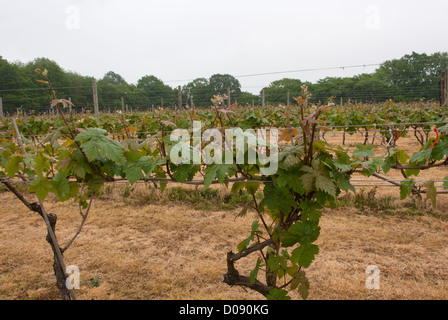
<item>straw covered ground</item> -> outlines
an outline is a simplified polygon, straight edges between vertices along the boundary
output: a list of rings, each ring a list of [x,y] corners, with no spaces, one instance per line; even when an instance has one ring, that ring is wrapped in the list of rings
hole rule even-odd
[[[264,299],[257,293],[237,287],[230,287],[221,282],[221,274],[226,272],[226,253],[248,236],[251,224],[256,217],[253,212],[242,218],[235,218],[241,209],[241,203],[229,203],[228,191],[222,186],[214,186],[213,192],[206,193],[193,187],[181,189],[174,185],[163,195],[144,185],[134,187],[118,184],[106,188],[96,200],[81,234],[65,254],[66,264],[79,266],[81,286],[76,292],[79,299]],[[321,220],[320,253],[307,271],[311,286],[309,299],[448,299],[448,195],[439,195],[437,210],[421,207],[415,199],[399,200],[398,188],[378,188],[358,187],[358,196],[344,194],[335,206],[325,210]],[[43,220],[31,212],[9,192],[0,191],[0,299],[59,299],[52,268],[53,259],[50,247],[45,240],[46,230]],[[77,230],[80,220],[77,205],[72,203],[58,203],[50,198],[47,202],[47,211],[58,215],[57,234],[61,245],[65,244]],[[366,289],[366,267],[376,265],[380,271],[380,290]],[[247,275],[254,266],[254,261],[244,260],[236,266]],[[448,177],[446,168],[430,171],[433,179]]]

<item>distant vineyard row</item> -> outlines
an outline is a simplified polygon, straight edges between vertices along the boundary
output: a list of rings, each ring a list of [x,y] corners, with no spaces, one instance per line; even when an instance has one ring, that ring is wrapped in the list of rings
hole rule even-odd
[[[218,124],[223,127],[239,127],[243,129],[267,127],[285,128],[291,126],[296,128],[300,127],[301,109],[297,107],[289,109],[292,115],[290,118],[284,116],[286,106],[279,105],[266,107],[241,107],[235,106],[230,110],[226,110],[226,115],[221,117],[217,116],[216,108],[189,110],[157,109],[151,112],[111,113],[106,113],[96,116],[88,114],[69,115],[78,128],[100,128],[104,129],[120,138],[136,138],[145,139],[147,135],[160,131],[161,121],[168,121],[178,128],[190,128],[193,121],[201,121],[204,127],[209,127]],[[430,132],[433,127],[442,127],[448,117],[448,109],[441,107],[436,104],[419,103],[415,104],[406,104],[389,102],[384,104],[377,104],[334,106],[318,120],[321,130],[337,130],[352,133],[362,130],[378,130],[388,136],[390,131],[412,129]],[[61,117],[35,116],[17,118],[17,123],[21,134],[26,137],[43,136],[64,125]],[[0,123],[0,136],[6,137],[14,136],[14,129],[10,118],[5,118]],[[312,112],[315,107],[311,107],[307,112]],[[231,118],[227,115],[231,114]]]

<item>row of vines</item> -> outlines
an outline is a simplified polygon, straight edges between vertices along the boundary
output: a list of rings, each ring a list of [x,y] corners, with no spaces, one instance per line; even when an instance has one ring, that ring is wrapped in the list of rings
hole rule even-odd
[[[365,132],[375,130],[385,133],[397,129],[400,133],[410,129],[417,132],[419,141],[424,144],[421,137],[435,126],[438,127],[444,124],[447,114],[447,110],[437,104],[417,103],[411,104],[395,103],[390,101],[381,105],[350,105],[338,106],[320,116],[320,121],[326,125],[319,127],[321,131],[337,130],[352,134],[359,131]],[[209,108],[194,109],[188,108],[182,111],[171,109],[157,109],[152,112],[114,113],[106,113],[96,116],[89,114],[68,114],[67,118],[79,128],[102,128],[117,137],[128,137],[145,139],[148,135],[160,131],[160,121],[170,121],[178,128],[189,128],[193,120],[203,121],[205,127],[212,127],[216,124],[217,118],[214,110]],[[237,107],[232,114],[232,118],[222,117],[219,124],[224,127],[235,126],[243,129],[267,127],[284,128],[291,126],[300,128],[301,108],[289,108],[288,110],[291,114],[290,123],[284,116],[287,106],[283,105],[263,107]],[[64,120],[58,116],[28,116],[19,118],[17,122],[20,131],[23,136],[37,139],[48,134],[58,128],[64,126]],[[0,122],[0,137],[8,137],[15,134],[10,117]]]
[[[54,253],[54,272],[62,299],[76,299],[76,292],[66,284],[67,276],[63,254],[75,241],[87,219],[94,197],[105,184],[123,180],[131,184],[143,181],[163,190],[168,183],[177,183],[201,185],[206,189],[212,184],[225,184],[234,194],[244,189],[251,197],[251,201],[244,205],[241,214],[251,211],[257,217],[247,235],[238,245],[235,251],[226,252],[227,272],[222,275],[222,281],[229,285],[251,288],[269,299],[290,299],[289,291],[297,290],[302,298],[307,299],[310,283],[306,273],[319,251],[316,242],[320,234],[319,223],[323,208],[332,204],[343,191],[356,192],[351,182],[352,175],[358,174],[383,180],[400,187],[400,197],[416,196],[437,206],[437,194],[448,192],[437,188],[434,180],[423,181],[415,179],[421,171],[448,165],[448,128],[445,111],[435,106],[413,107],[391,103],[380,106],[350,106],[338,107],[329,101],[323,105],[315,106],[308,103],[310,96],[306,87],[302,87],[302,95],[295,98],[295,105],[260,108],[241,108],[236,105],[227,106],[225,96],[214,96],[211,108],[178,110],[160,109],[150,113],[106,114],[96,117],[89,115],[72,115],[67,112],[70,101],[56,98],[46,71],[36,70],[52,94],[51,106],[57,110],[59,116],[49,117],[4,118],[0,122],[0,182],[28,208],[42,217],[48,232],[47,239]],[[271,129],[279,127],[278,146],[265,139],[263,153],[268,154],[278,150],[278,170],[265,176],[260,173],[272,164],[259,160],[255,163],[238,162],[236,146],[232,141],[233,163],[223,161],[206,164],[172,162],[172,151],[178,142],[170,138],[170,133],[177,128],[184,128],[194,137],[194,121],[201,121],[201,131],[213,128]],[[79,204],[80,224],[77,231],[66,245],[59,244],[56,229],[57,214],[46,212],[45,201],[49,194],[54,194],[59,201],[73,201]],[[326,143],[327,132],[339,132],[345,135],[361,132],[366,139],[349,152],[343,142],[336,146]],[[399,138],[412,133],[422,146],[419,151],[409,154],[398,147]],[[235,264],[250,256],[258,257],[249,274],[241,274]],[[386,177],[391,170],[399,171],[404,179],[398,182]],[[248,142],[244,152],[244,160],[254,149]],[[18,183],[25,184],[29,192],[24,194],[17,187]],[[201,141],[200,149],[205,150],[210,141]],[[381,145],[373,145],[375,138]],[[448,186],[448,176],[444,185]]]

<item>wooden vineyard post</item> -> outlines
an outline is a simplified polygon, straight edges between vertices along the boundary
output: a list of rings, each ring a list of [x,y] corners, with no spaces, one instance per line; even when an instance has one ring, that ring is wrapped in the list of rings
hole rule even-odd
[[[287,106],[289,109],[290,105],[290,93],[288,90],[287,95]]]
[[[0,118],[3,118],[4,117],[3,110],[2,97],[0,97]]]
[[[446,77],[447,77],[448,72],[448,68],[447,66],[445,73],[445,104],[448,105],[448,81]]]
[[[228,87],[227,90],[227,94],[228,98],[227,105],[228,109],[230,109],[231,103],[231,94],[230,87]]]
[[[439,96],[440,106],[444,106],[447,105],[448,101],[447,96],[447,72],[443,72],[441,82],[440,80],[438,84],[439,86]]]
[[[121,110],[123,114],[125,112],[125,108],[124,99],[125,98],[121,97]]]
[[[182,97],[181,86],[178,86],[178,106],[179,110],[182,110]]]
[[[263,88],[262,93],[262,108],[266,107],[265,106],[265,92]]]
[[[69,107],[69,114],[72,114],[72,106],[70,103],[68,107]],[[71,97],[68,97],[69,102],[71,103],[72,102]]]
[[[92,83],[93,90],[93,94],[94,112],[95,116],[97,116],[99,115],[98,98],[97,85],[96,80],[93,80],[93,85]]]

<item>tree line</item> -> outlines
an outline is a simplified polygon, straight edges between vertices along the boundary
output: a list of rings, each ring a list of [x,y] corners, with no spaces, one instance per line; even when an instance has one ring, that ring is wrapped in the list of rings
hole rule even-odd
[[[412,54],[406,55],[399,59],[385,61],[371,74],[366,73],[349,77],[329,77],[319,80],[315,83],[303,82],[297,79],[282,79],[271,83],[264,91],[267,101],[279,103],[287,103],[287,91],[294,97],[299,95],[301,85],[306,84],[312,94],[312,101],[315,103],[320,101],[324,102],[332,96],[337,102],[364,102],[369,103],[382,102],[391,99],[398,102],[408,102],[417,101],[421,99],[439,101],[441,93],[441,80],[443,72],[447,72],[448,64],[448,52],[440,52],[429,55],[412,52]]]
[[[230,87],[231,104],[236,102],[240,105],[261,104],[263,94],[266,104],[288,104],[288,93],[291,101],[292,97],[299,96],[301,87],[304,83],[309,87],[312,102],[317,103],[333,98],[338,102],[380,102],[392,99],[398,102],[408,102],[422,99],[429,100],[440,100],[440,84],[442,73],[447,71],[448,61],[448,52],[438,52],[431,54],[413,52],[398,59],[385,61],[372,74],[365,73],[351,77],[329,77],[319,80],[315,83],[303,82],[299,79],[284,78],[273,82],[261,90],[259,95],[241,90],[241,84],[237,78],[228,74],[215,74],[208,78],[198,78],[182,86],[181,92],[183,104],[193,104],[198,107],[210,106],[210,99],[216,94],[227,94]],[[46,58],[37,58],[27,63],[7,61],[0,56],[0,96],[3,100],[3,110],[12,112],[21,107],[23,111],[48,109],[50,98],[48,91],[43,84],[36,82],[35,68],[47,69],[59,98],[71,98],[76,107],[91,107],[93,103],[92,94],[92,77],[65,70],[54,61]],[[130,84],[119,74],[109,70],[101,79],[97,79],[99,108],[106,108],[120,109],[122,105],[122,97],[125,104],[135,109],[147,109],[152,106],[178,106],[178,88],[172,88],[154,75],[145,75],[135,84]]]

